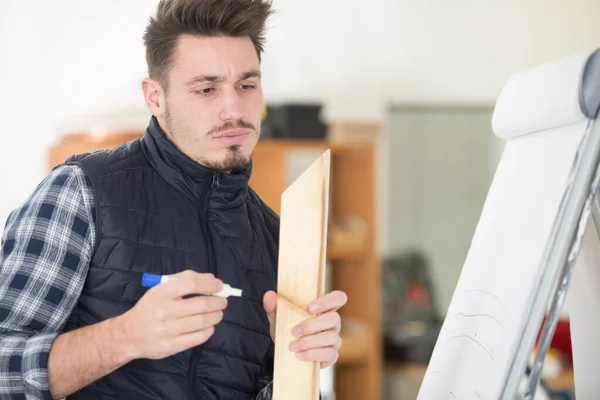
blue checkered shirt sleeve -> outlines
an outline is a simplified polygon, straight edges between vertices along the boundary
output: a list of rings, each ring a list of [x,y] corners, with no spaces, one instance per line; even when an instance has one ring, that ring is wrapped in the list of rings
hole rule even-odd
[[[50,347],[67,322],[82,290],[94,245],[94,216],[93,193],[89,180],[77,166],[63,166],[56,169],[44,179],[27,199],[11,213],[7,221],[0,248],[0,399],[51,399],[47,370]]]

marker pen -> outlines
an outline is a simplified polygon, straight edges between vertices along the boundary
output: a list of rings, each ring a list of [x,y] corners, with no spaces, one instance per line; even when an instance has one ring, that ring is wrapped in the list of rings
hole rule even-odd
[[[171,276],[165,275],[161,275],[146,273],[144,273],[142,277],[142,286],[147,287],[153,287],[161,283],[171,280],[178,279]],[[224,284],[223,289],[217,293],[212,293],[211,295],[228,298],[229,296],[242,297],[242,289],[233,288],[228,284]]]

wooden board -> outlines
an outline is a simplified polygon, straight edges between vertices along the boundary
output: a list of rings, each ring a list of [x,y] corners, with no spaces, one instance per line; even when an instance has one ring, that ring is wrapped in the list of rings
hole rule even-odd
[[[326,150],[282,195],[280,218],[279,257],[278,272],[278,298],[276,328],[273,394],[273,400],[318,400],[320,363],[299,360],[293,351],[289,350],[289,344],[295,339],[291,332],[294,326],[311,317],[308,308],[308,304],[323,294],[326,263],[326,246],[329,200],[330,162],[330,150]]]

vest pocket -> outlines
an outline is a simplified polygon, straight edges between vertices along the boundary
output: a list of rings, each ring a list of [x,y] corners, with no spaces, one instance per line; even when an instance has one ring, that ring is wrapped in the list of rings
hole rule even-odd
[[[260,245],[255,245],[250,241],[232,237],[223,237],[222,239],[227,248],[228,258],[232,264],[233,264],[238,268],[244,270],[252,270],[267,273],[268,271],[268,265],[264,265],[264,260],[260,253],[262,249]]]
[[[90,399],[104,400],[115,399],[119,399],[118,393],[107,393],[103,390],[98,390],[99,385],[100,381],[97,381],[89,386],[84,388],[73,394],[68,396],[65,400]]]
[[[114,377],[119,374],[123,367],[105,376],[83,388],[66,398],[69,399],[80,399],[78,398],[87,399],[116,399],[120,398],[119,393],[115,386]]]
[[[226,247],[226,254],[222,254],[223,258],[235,265],[238,269],[245,270],[250,270],[277,277],[277,258],[278,256],[277,247],[265,243],[240,239],[232,237],[223,237],[222,241]]]
[[[217,277],[234,287],[242,289],[243,293],[243,298],[262,304],[263,295],[269,290],[276,290],[276,264],[274,264],[274,257],[270,256],[265,245],[238,238],[230,237],[220,237],[219,242],[215,242],[215,246],[217,261]]]

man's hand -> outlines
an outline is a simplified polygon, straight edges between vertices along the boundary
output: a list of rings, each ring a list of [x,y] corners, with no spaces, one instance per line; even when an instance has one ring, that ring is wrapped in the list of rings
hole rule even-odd
[[[50,390],[53,398],[64,398],[137,358],[161,359],[203,343],[214,333],[214,327],[223,317],[222,311],[227,305],[227,299],[213,296],[200,296],[183,299],[182,297],[196,293],[213,293],[221,290],[223,284],[212,275],[187,271],[173,276],[181,279],[164,282],[148,290],[132,309],[121,315],[59,335],[55,338],[50,351],[48,365],[48,375]]]
[[[214,332],[214,326],[222,320],[223,316],[222,310],[227,306],[227,299],[213,296],[197,296],[184,299],[182,297],[192,294],[207,293],[213,293],[222,289],[223,283],[211,274],[202,274],[192,271],[186,271],[172,276],[179,279],[164,282],[148,290],[133,308],[118,318],[120,330],[122,337],[131,353],[129,354],[132,359],[141,358],[160,359],[201,344],[207,341]]]
[[[313,301],[309,306],[309,312],[315,316],[306,320],[294,327],[292,333],[297,339],[289,344],[291,350],[295,352],[298,358],[304,361],[313,361],[320,362],[321,368],[325,368],[335,363],[338,358],[338,352],[342,343],[340,336],[341,320],[338,310],[347,303],[347,295],[341,291],[333,291]],[[268,291],[263,298],[263,304],[269,318],[271,338],[275,340],[276,327],[275,329],[276,318],[277,298],[275,291]]]

